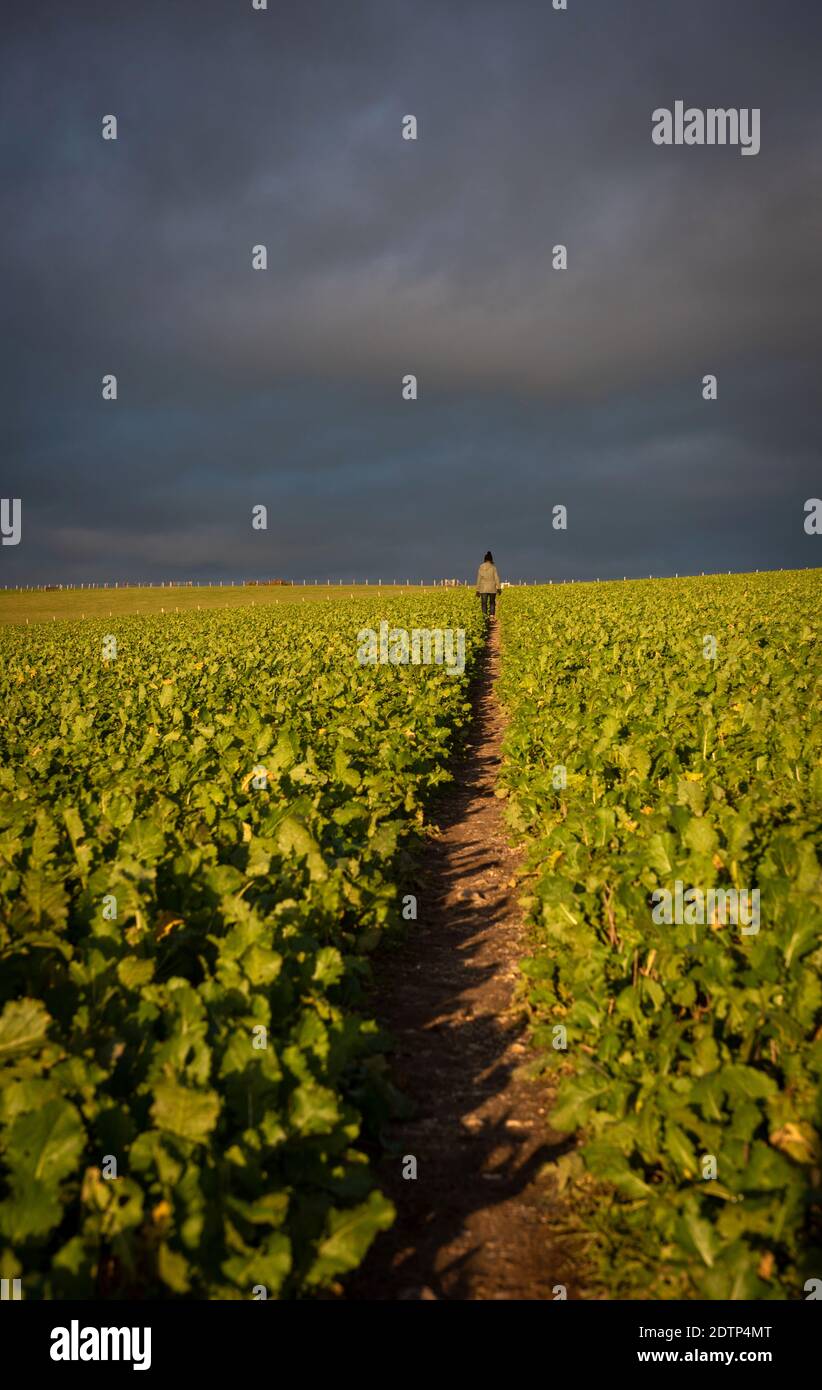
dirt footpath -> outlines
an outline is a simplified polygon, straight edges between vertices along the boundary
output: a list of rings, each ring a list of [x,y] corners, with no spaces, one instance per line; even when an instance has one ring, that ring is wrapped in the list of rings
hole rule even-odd
[[[503,802],[494,796],[504,721],[494,690],[499,658],[498,629],[494,623],[474,692],[475,715],[470,744],[438,809],[441,834],[424,853],[417,889],[419,918],[398,948],[378,953],[373,1011],[397,1043],[390,1059],[394,1081],[415,1106],[414,1117],[391,1127],[385,1138],[392,1151],[377,1162],[378,1182],[399,1210],[394,1228],[378,1237],[363,1267],[346,1283],[346,1297],[357,1299],[554,1299],[554,1285],[565,1284],[570,1298],[575,1291],[570,1252],[551,1227],[562,1222],[562,1213],[539,1174],[542,1166],[572,1145],[566,1137],[550,1132],[545,1118],[550,1095],[545,1081],[530,1081],[523,1071],[529,1058],[522,1012],[511,1007],[519,960],[528,950],[514,876],[520,857],[509,847],[502,817]],[[417,1158],[417,1179],[402,1178],[404,1156]]]

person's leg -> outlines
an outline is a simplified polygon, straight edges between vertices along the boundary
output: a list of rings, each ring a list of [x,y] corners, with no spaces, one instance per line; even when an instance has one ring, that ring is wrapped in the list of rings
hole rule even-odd
[[[489,601],[490,616],[495,618],[495,612],[496,594],[493,593],[488,595]]]
[[[486,617],[488,610],[488,603],[489,595],[486,593],[480,593],[482,613]]]

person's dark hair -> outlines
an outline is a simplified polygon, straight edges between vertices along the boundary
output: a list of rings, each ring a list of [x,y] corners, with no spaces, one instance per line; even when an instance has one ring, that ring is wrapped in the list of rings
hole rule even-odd
[[[493,563],[493,558],[492,554],[489,550],[484,557],[484,563]]]

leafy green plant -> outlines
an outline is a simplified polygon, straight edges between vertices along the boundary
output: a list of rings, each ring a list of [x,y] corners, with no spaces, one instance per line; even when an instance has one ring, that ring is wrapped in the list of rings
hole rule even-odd
[[[818,575],[805,573],[565,586],[507,594],[502,611],[502,693],[511,715],[503,774],[513,830],[529,843],[529,906],[535,948],[523,966],[535,1038],[560,1085],[552,1125],[581,1135],[582,1150],[561,1161],[560,1181],[582,1181],[612,1195],[588,1206],[601,1237],[601,1280],[612,1293],[711,1298],[800,1297],[804,1278],[822,1273],[818,1228],[821,1158],[818,1132],[822,1065],[822,882],[819,865],[822,727],[819,720]],[[747,934],[731,923],[656,923],[653,894],[677,882],[702,888],[759,889],[761,929]],[[558,1025],[566,1030],[567,1050],[554,1048]]]
[[[396,918],[404,845],[422,829],[429,795],[448,777],[447,761],[469,715],[465,689],[482,625],[470,594],[391,597],[387,615],[375,603],[355,600],[239,612],[122,619],[3,631],[0,718],[0,1262],[4,1277],[23,1277],[27,1296],[250,1298],[260,1285],[270,1297],[312,1292],[358,1264],[374,1235],[393,1219],[357,1145],[361,1117],[351,1098],[365,1087],[377,1028],[359,1012],[367,954]],[[462,678],[438,666],[358,665],[357,631],[384,618],[413,627],[462,626],[468,631],[468,664]],[[105,660],[103,638],[117,637],[117,657]]]

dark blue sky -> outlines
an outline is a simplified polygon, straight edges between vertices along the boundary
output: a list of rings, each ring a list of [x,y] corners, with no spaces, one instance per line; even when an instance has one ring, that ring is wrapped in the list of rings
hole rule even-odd
[[[0,547],[0,584],[116,579],[465,577],[491,546],[504,578],[597,577],[817,565],[822,538],[804,535],[804,500],[822,494],[821,352],[822,104],[819,99],[822,6],[797,0],[572,0],[557,14],[548,0],[276,1],[257,13],[249,0],[5,0],[0,102],[0,169],[7,213],[0,231],[3,299],[0,495],[23,500],[22,543]],[[762,152],[746,158],[735,148],[660,148],[651,142],[651,111],[681,99],[693,106],[760,107]],[[101,400],[101,377],[117,373],[118,402]],[[251,270],[251,246],[267,244],[269,270]],[[702,400],[702,375],[719,375],[718,401]],[[552,270],[552,246],[568,245],[569,271]],[[118,115],[119,140],[101,140],[101,118]],[[401,378],[418,375],[419,400],[402,401]],[[251,508],[268,505],[269,530],[252,531]],[[405,113],[419,119],[417,142],[400,139]],[[568,531],[551,528],[554,504],[568,507]]]

